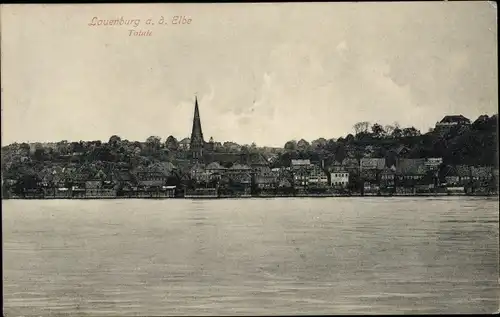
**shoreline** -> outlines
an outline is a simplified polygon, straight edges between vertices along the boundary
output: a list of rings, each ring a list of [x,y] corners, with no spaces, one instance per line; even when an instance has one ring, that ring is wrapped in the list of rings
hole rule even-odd
[[[217,197],[207,196],[205,197],[201,196],[179,197],[99,197],[101,198],[91,197],[87,198],[83,197],[32,197],[34,198],[16,197],[2,198],[2,200],[126,200],[130,199],[163,200],[181,199],[188,200],[205,200],[228,199],[268,199],[291,198],[387,198],[410,197],[423,197],[421,198],[436,197],[499,197],[498,194],[439,194],[428,194],[405,194],[383,195],[340,195],[336,194],[322,195],[272,195],[240,196],[221,196]]]

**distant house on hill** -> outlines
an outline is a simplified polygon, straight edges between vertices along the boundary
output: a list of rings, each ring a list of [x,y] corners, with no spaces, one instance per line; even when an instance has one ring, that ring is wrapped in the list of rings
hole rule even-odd
[[[450,116],[445,116],[440,122],[436,123],[436,129],[452,127],[453,126],[469,125],[471,124],[470,120],[462,115],[448,115]]]

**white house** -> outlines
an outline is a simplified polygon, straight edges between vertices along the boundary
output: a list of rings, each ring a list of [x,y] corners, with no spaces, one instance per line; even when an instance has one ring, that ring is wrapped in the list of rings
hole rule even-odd
[[[331,173],[331,186],[334,187],[338,187],[343,188],[347,187],[347,186],[349,182],[349,174],[347,171],[343,171],[339,170]]]

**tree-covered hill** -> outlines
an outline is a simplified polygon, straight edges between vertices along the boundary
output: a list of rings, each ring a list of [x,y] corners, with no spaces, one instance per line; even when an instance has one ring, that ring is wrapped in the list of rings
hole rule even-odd
[[[436,129],[423,134],[413,127],[402,128],[397,125],[391,126],[383,126],[377,123],[360,122],[354,125],[354,133],[335,139],[319,138],[311,142],[304,140],[286,142],[282,149],[252,145],[239,145],[233,142],[211,142],[211,151],[229,153],[239,152],[246,156],[258,152],[268,158],[273,167],[288,166],[291,159],[302,158],[319,163],[323,161],[325,167],[348,157],[359,159],[365,157],[385,157],[387,166],[393,165],[398,158],[443,157],[444,164],[455,165],[462,164],[480,166],[498,166],[498,116],[482,115],[470,124]],[[50,170],[56,168],[64,168],[68,171],[78,171],[82,173],[109,175],[112,170],[133,170],[159,162],[171,162],[175,165],[183,165],[189,155],[188,149],[174,137],[170,135],[163,143],[161,137],[151,136],[144,142],[124,140],[114,134],[108,142],[90,141],[25,144],[15,143],[2,147],[2,169],[3,179],[19,179],[26,175],[32,175],[40,178]]]

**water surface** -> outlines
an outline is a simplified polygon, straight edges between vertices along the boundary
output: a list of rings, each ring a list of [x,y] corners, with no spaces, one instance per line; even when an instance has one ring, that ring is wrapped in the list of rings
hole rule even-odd
[[[4,200],[2,216],[4,316],[37,315],[105,316],[160,315],[350,314],[417,313],[492,313],[499,309],[498,264],[499,219],[497,199],[456,197],[430,198],[306,198],[210,200],[108,200],[81,201],[77,200]]]

